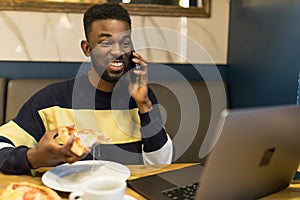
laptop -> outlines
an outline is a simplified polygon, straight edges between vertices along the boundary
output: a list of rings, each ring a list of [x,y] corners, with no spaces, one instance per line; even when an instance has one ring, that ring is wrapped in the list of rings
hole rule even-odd
[[[220,131],[216,131],[216,142],[212,145],[212,149],[204,165],[195,165],[181,169],[140,178],[128,181],[127,185],[148,199],[172,199],[168,192],[192,186],[196,192],[186,199],[228,199],[232,200],[239,199],[256,199],[280,190],[288,186],[295,175],[300,159],[300,108],[296,105],[282,105],[279,106],[237,109],[223,112],[220,117],[220,122],[221,126]],[[176,199],[184,199],[180,196]]]

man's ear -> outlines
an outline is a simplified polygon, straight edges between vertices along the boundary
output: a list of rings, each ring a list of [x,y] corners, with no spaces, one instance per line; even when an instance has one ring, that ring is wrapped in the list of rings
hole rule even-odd
[[[90,46],[88,41],[86,40],[82,40],[81,43],[81,48],[83,52],[85,55],[85,56],[89,57],[91,52]]]

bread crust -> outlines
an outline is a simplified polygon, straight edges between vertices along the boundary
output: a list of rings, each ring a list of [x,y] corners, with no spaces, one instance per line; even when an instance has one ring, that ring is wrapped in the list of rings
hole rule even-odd
[[[84,154],[88,152],[88,150],[82,143],[77,133],[78,132],[76,128],[69,126],[58,127],[58,134],[55,138],[56,141],[60,144],[64,144],[69,140],[72,135],[74,135],[74,140],[73,144],[71,148],[71,152],[72,152],[78,156],[82,156]]]

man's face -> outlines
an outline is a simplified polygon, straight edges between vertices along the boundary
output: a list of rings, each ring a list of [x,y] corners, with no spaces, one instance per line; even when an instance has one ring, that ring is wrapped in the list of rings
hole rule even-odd
[[[113,83],[116,83],[123,74],[129,70],[129,64],[128,66],[130,52],[132,47],[131,42],[130,31],[130,27],[128,23],[124,21],[114,20],[109,19],[107,20],[100,20],[93,22],[91,30],[88,36],[89,44],[92,51],[91,56],[92,65],[100,77],[106,81]]]

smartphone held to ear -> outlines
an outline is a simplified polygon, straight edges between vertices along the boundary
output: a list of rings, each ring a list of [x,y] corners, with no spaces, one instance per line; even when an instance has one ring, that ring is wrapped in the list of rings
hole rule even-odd
[[[141,70],[141,66],[140,65],[133,62],[132,59],[134,58],[133,53],[135,51],[132,51],[130,57],[130,76],[131,82],[133,82],[137,81],[139,75],[135,74],[134,71],[135,70]]]

